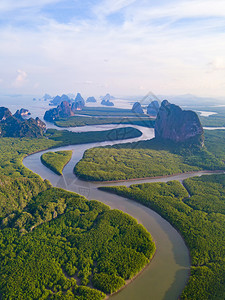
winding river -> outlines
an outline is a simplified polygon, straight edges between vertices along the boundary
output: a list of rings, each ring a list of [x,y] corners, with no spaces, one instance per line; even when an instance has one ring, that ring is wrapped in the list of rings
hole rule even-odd
[[[131,125],[142,132],[142,137],[126,140],[112,141],[79,145],[74,145],[52,149],[50,151],[67,150],[73,150],[73,155],[71,160],[65,167],[63,171],[63,176],[58,176],[41,164],[40,159],[41,155],[48,150],[33,154],[25,158],[23,162],[27,168],[40,175],[43,179],[47,179],[51,182],[53,186],[58,187],[81,194],[90,199],[96,199],[108,205],[112,208],[121,210],[137,219],[151,234],[156,244],[157,250],[153,260],[138,277],[118,293],[110,297],[110,299],[117,300],[140,300],[144,299],[161,300],[174,300],[178,298],[185,286],[187,282],[190,270],[190,260],[188,250],[181,236],[171,225],[155,212],[144,206],[129,199],[98,190],[98,186],[109,185],[124,185],[128,186],[131,184],[150,182],[174,180],[182,180],[191,176],[206,174],[206,172],[198,172],[190,174],[184,174],[160,178],[111,183],[96,183],[83,181],[76,177],[73,172],[74,165],[83,157],[84,151],[90,148],[101,146],[138,141],[149,139],[154,137],[154,129]],[[123,127],[129,127],[129,125],[100,125],[98,126],[88,126],[77,128],[73,128],[72,131],[82,132],[87,131],[105,130]]]

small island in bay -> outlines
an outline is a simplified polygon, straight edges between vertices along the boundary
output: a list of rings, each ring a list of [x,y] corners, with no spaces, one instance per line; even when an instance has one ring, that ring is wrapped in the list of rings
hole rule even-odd
[[[114,100],[116,98],[112,96],[109,94],[104,95],[106,96],[100,97],[101,101],[101,105],[108,106],[114,106],[114,103],[110,100]]]
[[[95,103],[98,101],[94,98],[96,97],[90,96],[92,97],[88,97],[86,101],[88,103]]]

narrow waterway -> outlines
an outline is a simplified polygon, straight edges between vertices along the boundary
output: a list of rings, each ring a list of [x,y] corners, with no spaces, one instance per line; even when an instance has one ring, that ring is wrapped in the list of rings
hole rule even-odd
[[[132,282],[118,293],[110,297],[113,300],[143,300],[147,299],[158,300],[173,300],[177,299],[185,286],[188,279],[190,268],[189,252],[180,234],[166,221],[152,210],[134,201],[98,190],[98,186],[105,185],[128,185],[137,183],[174,180],[181,180],[191,176],[200,175],[205,172],[197,172],[193,174],[184,174],[180,175],[154,179],[137,180],[115,183],[93,183],[80,180],[74,175],[73,170],[76,163],[82,158],[84,151],[92,147],[116,144],[144,140],[149,139],[154,137],[154,129],[137,126],[132,126],[142,131],[143,135],[138,138],[120,141],[87,144],[70,146],[51,149],[51,151],[64,150],[73,150],[73,155],[71,160],[66,166],[63,171],[63,176],[58,176],[41,164],[40,157],[43,153],[49,150],[33,154],[25,158],[23,162],[27,168],[40,175],[43,179],[47,179],[51,182],[53,186],[58,187],[84,195],[89,199],[96,199],[108,205],[112,208],[120,209],[134,217],[150,232],[156,244],[157,250],[153,260],[145,270]],[[98,130],[114,129],[115,125],[98,126]],[[96,126],[87,126],[81,131],[89,131],[96,130]],[[130,125],[121,125],[116,127],[127,127]]]

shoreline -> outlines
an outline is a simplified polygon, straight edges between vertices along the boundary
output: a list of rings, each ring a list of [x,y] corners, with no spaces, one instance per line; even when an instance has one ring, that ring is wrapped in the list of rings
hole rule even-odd
[[[152,257],[148,263],[144,266],[144,268],[133,277],[130,279],[126,280],[124,285],[117,291],[111,294],[107,294],[105,298],[103,299],[105,300],[110,298],[115,295],[119,293],[135,280],[137,278],[149,267],[157,252],[157,247]],[[153,241],[154,243],[154,240]]]
[[[210,170],[199,170],[195,171],[192,171],[168,175],[151,177],[139,178],[134,178],[126,180],[110,181],[90,181],[88,182],[102,184],[112,183],[127,182],[131,181],[132,182],[136,180],[144,180],[153,179],[168,178],[184,174],[193,174],[197,172],[199,172],[203,173],[202,176],[205,173],[218,174],[224,174],[225,170],[214,170],[216,171]],[[111,294],[106,295],[105,300],[108,299],[117,294],[127,287],[129,285],[145,271],[150,265],[152,261],[157,253],[157,248],[156,250],[150,261],[145,265],[143,269],[132,278],[128,280],[126,280],[124,286],[123,286],[117,291]],[[171,225],[177,232],[180,236],[182,239],[188,250],[188,255],[190,264],[190,268],[192,266],[191,262],[192,260],[190,254],[190,250],[185,241],[179,230],[175,227]],[[184,288],[186,287],[189,281],[190,276],[191,272],[191,268],[188,271],[188,276]],[[180,297],[183,291],[183,289],[178,296]],[[40,151],[35,151],[37,152],[35,153],[40,152],[44,150],[38,150]],[[158,214],[161,216],[160,214],[156,212]],[[166,221],[170,223],[168,220]],[[55,146],[51,147],[54,148],[54,147]],[[64,146],[59,146],[62,147]]]
[[[107,181],[99,181],[85,180],[80,177],[78,177],[80,176],[75,174],[79,180],[81,180],[85,182],[88,182],[94,184],[105,184],[116,183],[134,181],[145,180],[160,179],[167,178],[175,176],[178,176],[184,174],[193,174],[197,172],[209,173],[218,174],[224,174],[225,172],[225,170],[214,170],[216,171],[210,170],[195,170],[197,171],[193,171],[178,173],[176,173],[168,175],[155,176],[139,178],[126,179]]]
[[[188,273],[188,277],[184,288],[180,293],[178,299],[180,299],[181,294],[182,296],[183,291],[186,287],[189,281],[191,274],[192,263],[192,259],[190,254],[190,250],[184,238],[179,229],[170,223],[170,221],[163,217],[162,217],[160,213],[146,205],[145,205],[142,203],[131,198],[127,198],[130,199],[130,200],[140,204],[147,208],[152,210],[161,217],[169,223],[180,236],[181,238],[188,250],[188,255],[190,267]],[[137,274],[131,279],[127,280],[124,286],[119,289],[118,291],[111,294],[107,296],[104,300],[108,299],[112,296],[115,295],[125,288],[144,272],[150,265],[152,261],[157,253],[158,250],[157,247],[151,259],[147,265]],[[111,192],[106,191],[108,190],[102,190],[105,192],[112,194],[119,195],[113,191]],[[155,242],[153,238],[152,236],[153,242]],[[120,197],[125,197],[123,196],[122,196]],[[185,186],[184,188],[186,189]]]
[[[167,175],[155,176],[140,178],[125,179],[121,180],[113,181],[98,181],[82,180],[85,182],[89,182],[91,183],[100,185],[117,183],[124,182],[132,182],[140,180],[147,180],[165,178],[172,178],[170,177],[187,174],[203,173],[198,176],[203,175],[207,173],[212,174],[224,174],[225,170],[203,170],[199,170],[186,172],[178,173]],[[109,294],[103,299],[108,299],[112,297],[120,292],[124,289],[144,272],[146,271],[146,270],[150,265],[152,261],[157,253],[157,249],[156,249],[154,254],[151,259],[143,268],[143,269],[132,278],[128,280],[126,280],[124,285],[117,291],[109,295]],[[192,267],[189,247],[187,247],[186,243],[183,237],[177,229],[177,228],[171,225],[176,231],[182,239],[184,243],[188,250],[188,254],[190,265]],[[58,145],[48,148],[48,147],[42,150],[35,151],[34,153],[37,153],[48,149],[55,148],[70,146],[71,145],[61,145],[57,146]],[[190,272],[190,268],[188,271],[188,275],[184,288],[185,288],[189,280],[191,271]],[[25,156],[22,160],[26,157],[32,155],[30,154],[29,154]],[[183,290],[179,293],[179,298],[183,291]],[[155,211],[160,217],[161,215]],[[143,206],[148,207],[146,206],[142,204]],[[166,220],[165,218],[162,219]],[[169,221],[166,222],[170,223]]]

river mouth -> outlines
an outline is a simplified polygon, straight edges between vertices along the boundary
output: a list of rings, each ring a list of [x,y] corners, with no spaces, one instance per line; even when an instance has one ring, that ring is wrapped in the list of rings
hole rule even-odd
[[[128,199],[99,190],[97,186],[106,185],[106,183],[99,182],[98,184],[81,180],[74,175],[73,170],[76,163],[82,158],[84,151],[90,148],[115,144],[146,140],[154,137],[154,129],[137,126],[132,126],[142,131],[143,135],[138,138],[127,140],[67,146],[53,149],[50,151],[65,150],[73,150],[73,155],[71,160],[66,166],[63,171],[63,176],[58,176],[41,164],[40,157],[43,153],[50,150],[44,151],[30,155],[23,160],[25,167],[40,175],[43,179],[47,179],[51,182],[53,186],[58,187],[81,194],[90,199],[94,199],[102,202],[113,208],[121,210],[137,219],[151,234],[156,244],[157,249],[153,260],[139,276],[127,286],[118,293],[110,297],[115,300],[136,300],[147,299],[160,300],[164,299],[169,300],[177,299],[186,285],[189,276],[190,268],[190,261],[188,249],[179,233],[165,220],[159,215],[145,206]],[[125,185],[125,181],[118,183],[108,183],[108,185]],[[127,182],[127,185],[134,184],[140,182],[135,180],[131,182]],[[129,125],[120,125],[123,127],[129,127]],[[88,126],[88,131],[91,131],[91,126]],[[172,180],[171,177],[166,180]],[[158,181],[162,181],[161,177]],[[151,182],[149,178],[147,182]]]

